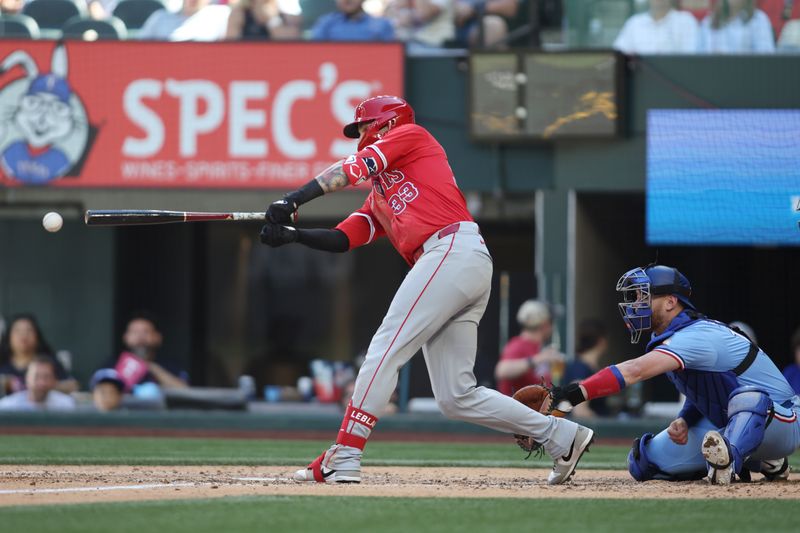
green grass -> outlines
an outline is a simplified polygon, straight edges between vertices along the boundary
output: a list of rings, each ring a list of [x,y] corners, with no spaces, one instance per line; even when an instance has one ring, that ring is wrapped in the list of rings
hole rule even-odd
[[[4,531],[53,533],[90,532],[140,533],[147,531],[162,531],[172,533],[220,533],[232,531],[268,531],[357,532],[366,531],[416,533],[426,532],[523,531],[611,532],[700,531],[704,532],[797,531],[796,515],[800,507],[796,502],[765,500],[644,500],[640,501],[594,500],[444,499],[333,497],[232,497],[210,500],[172,501],[59,506],[0,508],[0,521]]]
[[[331,443],[327,441],[174,438],[25,436],[0,436],[0,464],[80,464],[177,465],[305,465]],[[508,444],[381,442],[370,442],[365,453],[364,465],[537,467],[551,467],[552,460],[532,458],[523,462],[524,453],[509,439]],[[583,468],[625,469],[627,447],[594,445],[580,463]]]
[[[476,499],[448,499],[281,496],[283,497],[229,497],[201,500],[181,500],[65,505],[0,507],[0,532],[74,533],[162,531],[172,533],[225,533],[229,531],[396,532],[452,532],[541,530],[582,532],[721,531],[798,531],[796,517],[800,508],[800,501],[743,500]],[[280,440],[104,437],[0,436],[0,464],[259,465],[301,465],[317,455],[329,442]],[[365,465],[397,465],[534,466],[549,467],[549,460],[522,460],[523,454],[512,444],[404,443],[371,441],[365,459]],[[580,464],[584,468],[624,468],[627,446],[595,446]]]

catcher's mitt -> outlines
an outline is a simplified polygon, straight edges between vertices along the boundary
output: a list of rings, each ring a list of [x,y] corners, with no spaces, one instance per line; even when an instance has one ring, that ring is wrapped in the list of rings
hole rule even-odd
[[[530,385],[520,389],[514,393],[512,397],[528,407],[545,415],[552,414],[555,416],[563,416],[563,413],[553,411],[551,390],[547,387],[543,385]],[[527,460],[535,451],[538,457],[544,453],[540,443],[536,442],[532,437],[518,434],[514,434],[513,436],[518,446],[524,451],[528,452]]]

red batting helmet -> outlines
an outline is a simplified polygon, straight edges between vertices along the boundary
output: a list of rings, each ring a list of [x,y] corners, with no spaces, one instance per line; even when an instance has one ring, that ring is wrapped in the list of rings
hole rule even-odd
[[[345,126],[343,132],[346,137],[356,139],[360,137],[358,126],[364,123],[371,123],[358,147],[359,151],[380,138],[379,131],[388,125],[390,129],[401,124],[414,124],[414,112],[410,105],[403,99],[395,96],[376,96],[360,103],[356,108],[354,121]]]

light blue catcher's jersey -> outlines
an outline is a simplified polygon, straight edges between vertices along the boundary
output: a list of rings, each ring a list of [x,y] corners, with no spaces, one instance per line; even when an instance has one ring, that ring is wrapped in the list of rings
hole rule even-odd
[[[702,371],[721,372],[733,370],[744,360],[750,348],[750,341],[722,324],[706,320],[700,320],[677,331],[654,350],[669,355],[678,361],[682,368]],[[782,374],[768,356],[761,349],[749,368],[736,379],[740,385],[756,386],[765,390],[773,401],[779,405],[791,400],[800,406],[800,400]]]

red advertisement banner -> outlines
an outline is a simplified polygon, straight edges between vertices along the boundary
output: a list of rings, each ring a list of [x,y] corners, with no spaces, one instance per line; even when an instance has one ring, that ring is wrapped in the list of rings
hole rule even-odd
[[[342,136],[342,125],[352,120],[354,108],[361,100],[378,94],[403,94],[403,47],[398,44],[268,43],[53,42],[0,40],[0,185],[69,187],[288,188],[302,184],[334,161],[353,153],[356,142]]]

